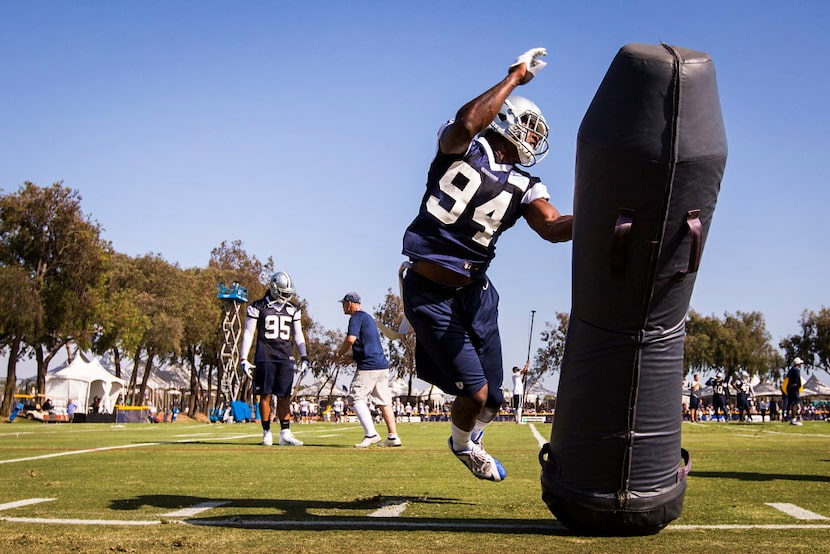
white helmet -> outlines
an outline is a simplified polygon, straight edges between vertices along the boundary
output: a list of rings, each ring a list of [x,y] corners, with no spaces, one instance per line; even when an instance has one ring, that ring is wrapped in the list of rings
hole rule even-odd
[[[512,94],[505,101],[499,110],[494,120],[490,123],[489,128],[506,138],[516,146],[521,166],[529,167],[542,160],[548,152],[548,136],[549,128],[541,111],[536,104],[526,98]]]
[[[290,276],[284,272],[276,272],[270,277],[269,288],[270,296],[275,300],[279,300],[286,302],[290,300],[294,294],[293,282]]]
[[[723,372],[719,371],[716,374],[716,378],[719,379],[723,379],[724,375]]]

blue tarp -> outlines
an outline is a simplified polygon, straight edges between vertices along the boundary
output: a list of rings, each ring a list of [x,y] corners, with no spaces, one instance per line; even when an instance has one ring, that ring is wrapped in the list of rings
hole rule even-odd
[[[246,402],[242,401],[233,401],[231,404],[231,414],[234,419],[234,421],[239,422],[251,421],[253,420],[250,406]]]

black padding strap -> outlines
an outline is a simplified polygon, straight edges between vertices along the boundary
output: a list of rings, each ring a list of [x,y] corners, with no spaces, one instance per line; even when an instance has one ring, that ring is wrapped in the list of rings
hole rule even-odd
[[[701,257],[702,243],[702,224],[700,218],[700,209],[687,211],[686,224],[692,243],[690,249],[687,270],[678,272],[675,276],[675,280],[682,281],[687,275],[698,271]]]
[[[633,209],[625,208],[620,208],[618,214],[614,229],[613,241],[610,258],[610,264],[612,275],[617,279],[622,279],[624,273],[626,262],[626,253],[628,241],[635,213]]]

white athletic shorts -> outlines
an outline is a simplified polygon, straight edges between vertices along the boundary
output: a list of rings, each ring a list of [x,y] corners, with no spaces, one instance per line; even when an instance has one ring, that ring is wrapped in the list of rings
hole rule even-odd
[[[373,399],[375,404],[379,406],[387,406],[392,404],[392,394],[388,384],[388,369],[383,369],[379,370],[357,370],[355,376],[352,381],[349,395],[352,399],[352,403],[362,402],[367,404],[370,397]]]

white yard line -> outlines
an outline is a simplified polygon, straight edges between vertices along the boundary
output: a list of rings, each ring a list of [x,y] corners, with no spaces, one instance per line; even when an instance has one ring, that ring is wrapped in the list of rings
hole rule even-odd
[[[38,456],[5,460],[0,460],[0,464],[12,463],[26,461],[45,459],[64,456],[105,451],[140,447],[157,445],[161,443],[136,443],[138,444],[118,445],[120,446],[103,447],[92,449],[85,449],[81,450],[60,452]]]
[[[487,523],[433,522],[420,522],[414,519],[397,519],[392,521],[322,520],[241,520],[237,518],[222,520],[143,520],[62,519],[14,517],[0,517],[1,522],[20,523],[77,525],[140,526],[160,525],[164,523],[220,527],[282,529],[313,528],[326,529],[334,528],[343,529],[369,529],[383,527],[394,529],[421,529],[425,530],[440,529],[456,530],[462,532],[482,529],[489,531],[505,530],[514,532],[519,530],[534,531],[567,530],[564,526],[555,520],[548,523],[532,524],[521,521],[502,524]],[[737,530],[823,530],[830,529],[830,524],[777,524],[739,525],[722,524],[720,525],[669,525],[663,531]]]
[[[19,523],[50,524],[75,525],[111,525],[138,526],[160,525],[162,522],[157,520],[153,521],[107,520],[62,519],[38,518],[29,518],[21,517],[17,518],[11,517],[7,518],[3,517],[0,521],[14,522]]]
[[[247,520],[238,518],[201,520],[189,518],[232,502],[231,500],[201,502],[195,506],[160,515],[165,520],[140,520],[8,517],[0,517],[0,521],[16,523],[99,526],[97,525],[146,526],[172,523],[218,527],[227,526],[241,528],[314,528],[369,529],[383,527],[394,529],[445,529],[461,531],[485,530],[523,530],[532,531],[567,530],[562,524],[553,519],[549,522],[531,523],[520,521],[499,524],[468,522],[426,522],[415,519],[397,519],[407,509],[408,501],[390,501],[368,515],[366,520],[315,519],[303,520]],[[731,530],[816,530],[830,529],[830,524],[720,524],[716,525],[669,525],[664,529],[670,531]],[[0,510],[6,510],[54,500],[50,498],[33,498],[1,504]],[[378,521],[377,518],[396,518],[389,521]]]
[[[103,447],[70,451],[66,451],[29,457],[4,460],[0,460],[0,464],[3,464],[52,458],[57,457],[100,452],[104,451],[160,445],[174,443],[183,443],[194,442],[194,439],[182,439],[182,440],[141,443]],[[195,439],[199,441],[232,440],[259,437],[259,434],[245,434],[243,435],[224,435]]]
[[[530,524],[517,520],[516,523],[498,524],[490,522],[475,523],[443,522],[425,522],[414,519],[397,519],[389,521],[325,520],[321,521],[307,520],[230,520],[223,521],[211,520],[193,520],[180,522],[185,524],[211,526],[219,526],[232,525],[236,527],[265,528],[306,528],[369,529],[381,527],[387,527],[395,530],[410,529],[416,529],[431,530],[440,529],[463,532],[477,530],[491,531],[504,530],[508,531],[527,530],[547,531],[560,529],[565,530],[564,526],[552,519],[550,523]]]
[[[825,520],[829,518],[821,515],[802,508],[796,505],[788,503],[764,503],[767,505],[795,518],[801,520]]]

